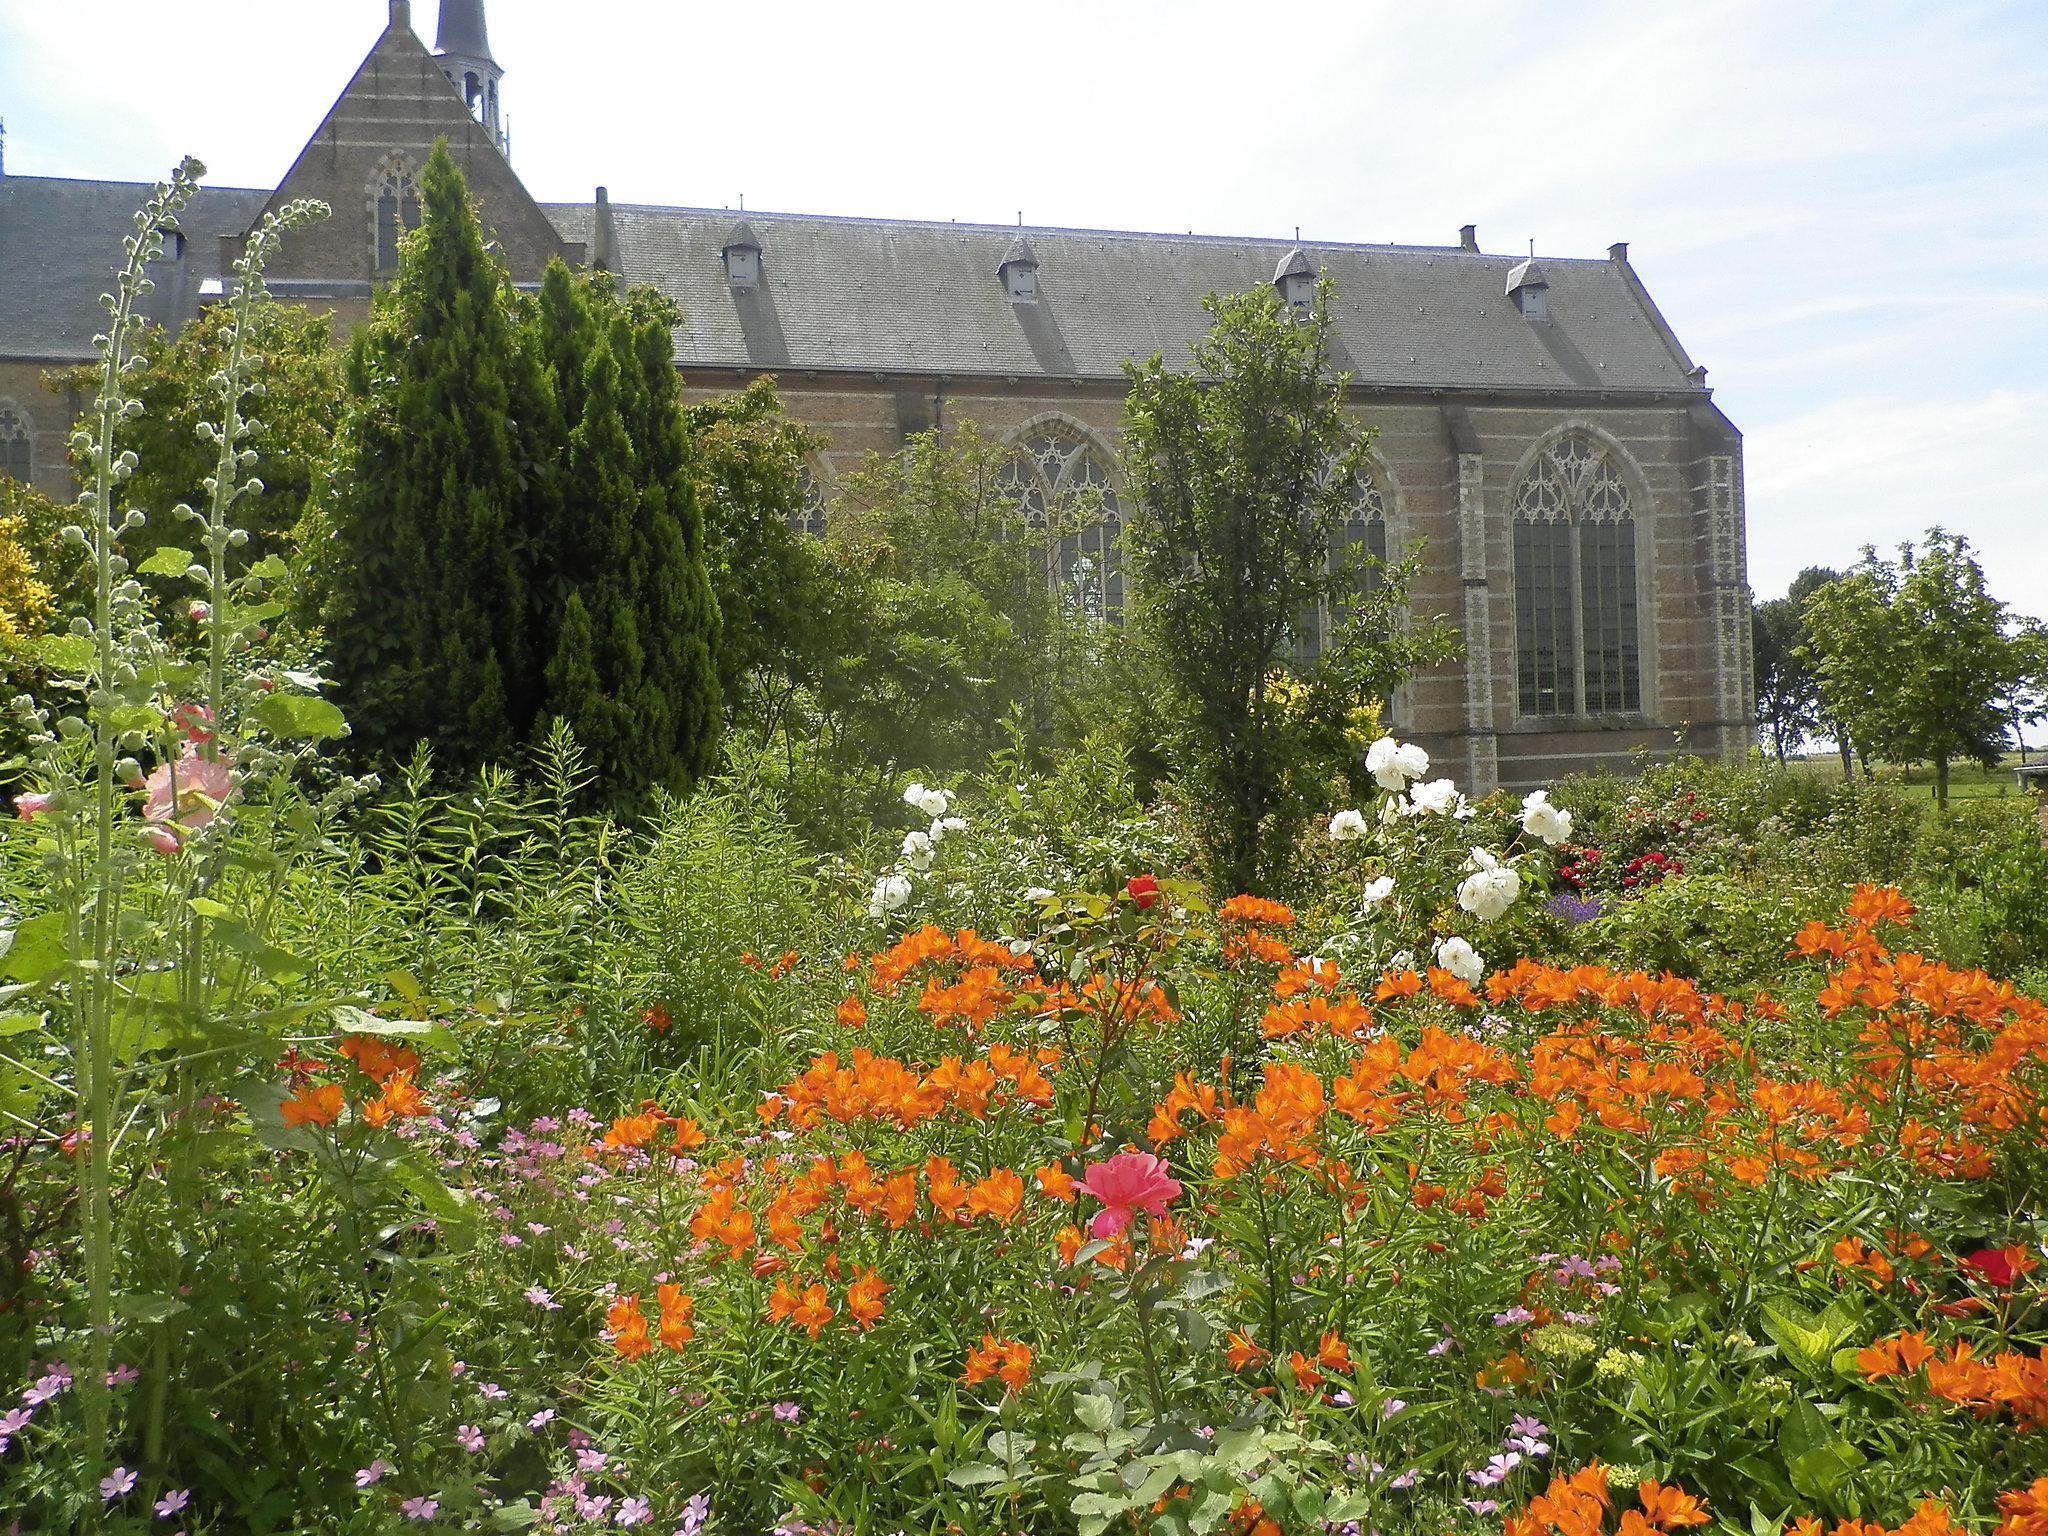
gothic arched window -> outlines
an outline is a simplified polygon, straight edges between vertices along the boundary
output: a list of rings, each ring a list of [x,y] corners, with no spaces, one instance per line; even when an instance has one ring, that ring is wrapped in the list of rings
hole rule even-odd
[[[1376,481],[1363,470],[1353,477],[1349,489],[1349,506],[1342,521],[1330,536],[1328,569],[1334,571],[1347,562],[1354,564],[1354,595],[1360,599],[1370,596],[1381,585],[1388,546],[1385,499]],[[1298,665],[1307,666],[1332,642],[1345,620],[1355,611],[1353,602],[1341,599],[1333,605],[1325,603],[1301,617],[1293,651]],[[1370,563],[1360,557],[1371,556]]]
[[[398,263],[398,240],[402,232],[418,229],[422,216],[418,181],[408,163],[395,157],[383,168],[374,188],[372,219],[372,243],[376,273],[395,273]]]
[[[1630,493],[1605,450],[1587,436],[1573,432],[1548,447],[1517,486],[1512,501],[1519,708],[1524,715],[1572,715],[1633,712],[1642,706],[1635,524]]]
[[[1005,476],[1033,529],[1051,529],[1057,536],[1057,566],[1054,577],[1062,594],[1096,617],[1115,619],[1123,612],[1125,591],[1121,537],[1123,515],[1111,470],[1091,441],[1075,429],[1049,423],[1034,429],[1020,444]]]
[[[798,480],[802,495],[801,505],[790,513],[789,525],[794,532],[823,540],[826,530],[826,499],[809,464],[803,464],[798,468]]]
[[[9,478],[24,486],[30,485],[33,472],[33,447],[29,424],[26,418],[12,402],[0,401],[0,477]]]

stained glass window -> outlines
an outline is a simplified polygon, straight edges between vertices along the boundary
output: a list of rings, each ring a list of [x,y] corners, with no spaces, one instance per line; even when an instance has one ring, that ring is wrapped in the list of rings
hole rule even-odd
[[[1603,449],[1587,436],[1573,432],[1546,449],[1516,489],[1513,500],[1517,666],[1519,705],[1525,715],[1571,715],[1633,712],[1641,707],[1639,619],[1634,511],[1627,486]]]

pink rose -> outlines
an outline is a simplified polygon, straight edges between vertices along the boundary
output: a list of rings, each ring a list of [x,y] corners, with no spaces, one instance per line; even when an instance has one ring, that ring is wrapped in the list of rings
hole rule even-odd
[[[1125,1230],[1139,1210],[1154,1217],[1164,1217],[1168,1203],[1182,1195],[1184,1189],[1168,1172],[1166,1163],[1150,1153],[1126,1152],[1087,1168],[1081,1187],[1105,1207],[1092,1222],[1090,1236],[1103,1241]]]

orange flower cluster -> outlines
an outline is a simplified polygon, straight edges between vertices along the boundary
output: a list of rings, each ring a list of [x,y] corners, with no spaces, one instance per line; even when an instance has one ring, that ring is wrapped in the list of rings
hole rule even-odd
[[[1000,1379],[1009,1393],[1022,1393],[1029,1383],[1032,1358],[1032,1350],[1021,1342],[999,1338],[992,1333],[986,1333],[982,1344],[971,1350],[967,1360],[965,1384],[972,1387],[992,1378]]]
[[[1504,1536],[1600,1536],[1611,1505],[1606,1468],[1596,1461],[1570,1474],[1556,1474],[1545,1492],[1531,1500],[1524,1509],[1504,1517]],[[1669,1536],[1710,1522],[1703,1500],[1681,1488],[1646,1480],[1636,1488],[1640,1507],[1623,1512],[1616,1536]]]
[[[1999,1509],[2003,1518],[1995,1536],[2048,1536],[2048,1477],[2035,1481],[2028,1490],[2016,1489],[1999,1495]]]
[[[372,1126],[383,1127],[396,1120],[423,1117],[430,1113],[430,1107],[424,1095],[414,1086],[412,1070],[397,1071],[387,1079],[379,1096],[362,1108],[363,1120]]]
[[[1217,912],[1221,932],[1223,956],[1226,962],[1237,963],[1247,960],[1284,967],[1295,965],[1296,956],[1278,932],[1293,928],[1296,920],[1294,912],[1282,903],[1240,894],[1224,902]]]
[[[419,1055],[408,1048],[393,1046],[380,1037],[359,1034],[346,1036],[336,1046],[338,1054],[352,1061],[367,1076],[381,1085],[398,1073],[416,1073],[421,1063]]]
[[[295,1127],[309,1124],[322,1127],[330,1126],[337,1120],[343,1107],[344,1091],[340,1084],[316,1085],[309,1079],[302,1083],[297,1092],[282,1104],[281,1113],[284,1126]]]
[[[1788,1536],[1823,1536],[1824,1529],[1827,1536],[1965,1536],[1965,1529],[1955,1524],[1948,1506],[1927,1498],[1918,1505],[1914,1514],[1897,1528],[1888,1528],[1876,1521],[1843,1520],[1825,1529],[1822,1521],[1812,1516],[1803,1517],[1788,1527]]]
[[[2048,1353],[2030,1356],[2020,1351],[2003,1351],[1987,1360],[1979,1360],[1971,1343],[1952,1341],[1945,1353],[1937,1354],[1922,1332],[1903,1332],[1858,1352],[1857,1365],[1869,1381],[1909,1376],[1923,1367],[1930,1396],[1987,1416],[2004,1410],[2012,1413],[2023,1430],[2048,1426]]]
[[[915,933],[905,935],[889,951],[869,958],[869,985],[879,995],[894,995],[908,977],[920,968],[957,965],[969,970],[979,969],[1020,974],[1032,973],[1036,967],[1031,955],[1013,955],[1006,943],[981,939],[976,931],[968,928],[950,936],[943,929],[929,925]]]
[[[807,1071],[764,1099],[756,1112],[765,1125],[782,1118],[795,1127],[811,1129],[827,1119],[844,1125],[863,1120],[888,1123],[906,1131],[951,1110],[976,1121],[985,1118],[992,1106],[1025,1105],[1042,1109],[1051,1106],[1054,1095],[1048,1072],[1057,1070],[1060,1058],[1057,1050],[1022,1051],[997,1043],[982,1061],[947,1055],[933,1071],[922,1073],[898,1060],[856,1049],[850,1065],[843,1065],[835,1051],[815,1057]]]

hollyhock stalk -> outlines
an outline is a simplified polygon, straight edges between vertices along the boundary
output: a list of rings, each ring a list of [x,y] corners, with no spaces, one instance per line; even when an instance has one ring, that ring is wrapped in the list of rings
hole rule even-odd
[[[85,1465],[93,1470],[103,1463],[108,1440],[110,1409],[108,1382],[114,1295],[110,1153],[114,1065],[110,1058],[122,873],[115,856],[117,732],[111,719],[117,664],[114,626],[115,546],[127,523],[115,524],[114,492],[133,464],[116,453],[116,425],[129,414],[128,377],[135,367],[129,348],[138,324],[138,305],[153,287],[146,272],[195,190],[204,166],[188,157],[153,195],[137,223],[108,305],[111,321],[102,346],[96,433],[91,442],[92,488],[83,500],[92,510],[94,678],[88,701],[93,751],[93,867],[77,888],[69,925],[69,953],[78,992],[74,1042],[77,1101],[74,1130],[85,1137],[80,1195],[85,1247],[89,1334],[80,1388],[85,1425]]]

